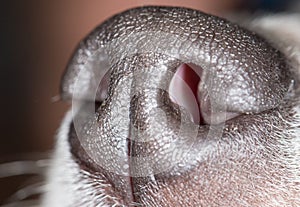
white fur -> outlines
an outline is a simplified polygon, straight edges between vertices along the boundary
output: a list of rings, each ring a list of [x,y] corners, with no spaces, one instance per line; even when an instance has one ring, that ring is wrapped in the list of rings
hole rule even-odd
[[[46,193],[42,201],[42,207],[48,207],[79,206],[99,206],[103,207],[110,206],[105,204],[106,199],[114,200],[116,199],[105,194],[103,188],[112,186],[97,178],[97,177],[93,180],[93,175],[85,171],[81,170],[77,163],[74,160],[70,152],[70,147],[68,141],[69,128],[73,117],[73,113],[71,109],[66,115],[63,121],[58,134],[56,147],[49,170],[47,177],[48,177],[48,183],[45,188]],[[97,192],[93,192],[91,185],[98,185]],[[115,203],[118,204],[117,200]]]

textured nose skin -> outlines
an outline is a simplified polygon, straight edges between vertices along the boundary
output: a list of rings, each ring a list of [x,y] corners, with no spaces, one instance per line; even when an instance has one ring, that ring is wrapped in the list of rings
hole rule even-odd
[[[193,138],[197,137],[198,127],[191,120],[188,111],[173,103],[170,98],[168,87],[180,62],[176,59],[165,56],[152,54],[140,55],[133,61],[135,66],[133,74],[134,79],[132,89],[132,96],[130,106],[130,142],[131,172],[131,177],[140,177],[153,176],[157,174],[169,171],[182,159],[175,150],[181,145],[181,153],[186,153],[184,147]],[[194,92],[190,91],[191,95]]]
[[[155,7],[147,7],[129,10],[110,19],[97,28],[80,44],[67,69],[62,82],[62,98],[72,98],[78,78],[82,81],[81,93],[78,98],[95,98],[93,97],[86,97],[86,93],[98,84],[92,85],[94,74],[105,70],[105,66],[99,64],[106,54],[108,67],[127,56],[151,52],[174,57],[186,63],[192,63],[203,68],[203,87],[209,87],[211,100],[216,100],[213,104],[220,108],[224,107],[230,111],[245,113],[259,112],[277,106],[282,99],[290,82],[288,67],[283,56],[260,37],[242,28],[223,19],[192,10],[181,8]],[[85,77],[79,77],[81,70],[85,70]],[[92,71],[87,70],[87,66],[92,67]]]
[[[205,179],[190,180],[192,175],[199,176],[199,172],[211,169],[205,165],[214,155],[221,162],[223,154],[219,153],[219,148],[230,148],[228,140],[233,139],[230,133],[238,131],[242,146],[247,146],[246,135],[251,133],[250,129],[240,130],[250,123],[270,119],[266,114],[262,119],[251,116],[235,125],[234,121],[214,126],[205,125],[201,126],[193,123],[187,111],[171,101],[168,88],[178,66],[184,63],[191,63],[203,68],[199,90],[205,89],[210,92],[210,101],[216,110],[224,109],[238,113],[257,113],[274,108],[280,104],[290,83],[288,68],[283,56],[266,42],[250,32],[219,18],[188,9],[178,8],[146,7],[131,10],[116,16],[101,25],[82,42],[70,63],[63,79],[62,90],[64,98],[82,99],[102,102],[99,107],[86,113],[78,113],[74,120],[75,129],[81,145],[89,157],[88,162],[98,166],[99,172],[105,176],[122,196],[126,203],[138,202],[159,205],[159,198],[155,199],[155,184],[157,180],[168,183],[168,187],[161,186],[162,194],[165,198],[177,202],[171,197],[167,197],[169,186],[175,193],[177,184],[186,178],[187,185],[180,186],[186,193],[191,192],[188,188],[200,190],[193,196],[186,196],[197,198],[190,203],[201,203],[200,197],[206,194],[198,187],[204,183]],[[107,97],[100,101],[97,96],[97,87],[107,71],[110,73]],[[150,197],[145,187],[153,191]],[[183,206],[189,203],[182,197]],[[224,126],[228,130],[222,135]],[[215,178],[209,177],[213,184]],[[238,193],[240,186],[235,186]]]
[[[75,126],[81,126],[79,130],[77,128],[77,135],[83,148],[96,165],[100,166],[102,172],[109,180],[113,185],[117,191],[121,193],[125,202],[130,203],[135,201],[134,193],[137,189],[133,184],[137,178],[141,177],[146,178],[138,181],[145,184],[149,178],[160,177],[159,174],[163,176],[171,176],[177,173],[183,172],[195,161],[193,156],[189,156],[191,151],[197,152],[197,148],[193,149],[193,145],[198,137],[198,130],[199,126],[192,122],[188,111],[181,107],[171,101],[169,91],[169,85],[174,76],[176,70],[181,63],[179,60],[159,54],[148,53],[150,54],[135,55],[121,60],[112,68],[110,85],[107,98],[96,111],[96,115],[89,113],[80,113],[74,118]],[[198,102],[194,101],[195,107]],[[193,91],[189,90],[192,96]]]

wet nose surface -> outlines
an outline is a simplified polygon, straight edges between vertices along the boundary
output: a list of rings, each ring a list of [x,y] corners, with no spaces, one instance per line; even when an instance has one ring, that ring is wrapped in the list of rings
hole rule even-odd
[[[253,33],[223,19],[193,10],[181,8],[157,7],[146,7],[127,11],[113,17],[99,26],[80,44],[67,69],[62,82],[62,96],[67,99],[77,95],[81,98],[95,98],[93,97],[85,97],[84,93],[96,86],[91,85],[95,73],[101,78],[101,73],[107,71],[107,67],[110,67],[123,58],[136,54],[153,53],[161,54],[176,58],[185,63],[192,63],[203,68],[203,83],[209,86],[212,99],[216,99],[222,103],[214,103],[221,108],[223,104],[232,111],[249,112],[257,112],[277,106],[284,94],[289,83],[288,66],[282,54],[271,46],[263,39]],[[85,77],[80,78],[85,80],[85,90],[78,94],[74,93],[81,70],[85,70]]]
[[[264,40],[252,33],[222,19],[196,11],[180,8],[146,7],[131,10],[114,17],[100,26],[87,38],[81,43],[66,72],[62,86],[63,97],[68,98],[72,97],[74,102],[91,101],[102,102],[95,109],[93,104],[86,108],[82,108],[75,113],[73,133],[70,139],[75,148],[81,147],[85,154],[85,161],[74,151],[75,156],[88,166],[92,166],[110,182],[126,204],[139,203],[148,206],[197,206],[216,202],[228,206],[235,197],[244,198],[257,203],[265,198],[257,194],[253,185],[268,185],[254,176],[263,172],[267,181],[270,173],[261,161],[268,156],[269,148],[263,144],[261,148],[256,148],[255,142],[264,142],[264,138],[272,137],[284,126],[283,121],[273,114],[281,113],[280,105],[290,83],[290,75],[287,71],[288,65],[285,61],[283,55],[273,48]],[[185,63],[197,65],[204,71],[194,73],[200,75],[201,83],[198,87],[200,93],[205,90],[208,94],[214,114],[235,113],[240,115],[230,120],[225,118],[215,124],[198,124],[193,121],[187,109],[175,103],[171,98],[169,87],[178,67]],[[105,99],[97,97],[97,86],[109,71],[109,83]],[[194,91],[190,89],[185,92],[190,93],[192,105],[198,109],[199,100],[195,100]],[[278,129],[272,131],[268,130],[268,123],[275,121],[279,123]],[[256,196],[242,195],[241,188],[246,188]],[[227,192],[230,187],[233,192]],[[267,130],[254,130],[258,128]]]

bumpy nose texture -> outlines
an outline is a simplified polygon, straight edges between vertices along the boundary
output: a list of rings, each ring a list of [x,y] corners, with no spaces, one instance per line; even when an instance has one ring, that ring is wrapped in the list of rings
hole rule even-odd
[[[113,184],[115,188],[118,192],[122,192],[125,201],[129,203],[134,201],[132,182],[138,177],[151,177],[162,173],[164,176],[186,170],[186,166],[195,161],[193,156],[186,156],[192,151],[198,151],[193,145],[198,135],[198,126],[192,122],[187,111],[172,102],[168,91],[168,87],[173,77],[178,66],[182,64],[179,60],[159,54],[145,54],[135,55],[122,60],[112,68],[110,87],[108,91],[108,97],[97,110],[97,119],[94,118],[92,114],[86,115],[77,115],[74,120],[76,125],[81,127],[77,132],[78,139],[88,155],[90,156],[95,164],[101,167],[101,171]]]
[[[69,99],[74,93],[77,79],[84,80],[87,89],[81,91],[86,94],[93,86],[89,85],[94,75],[94,71],[87,71],[86,66],[89,62],[96,64],[106,54],[108,58],[109,65],[114,65],[119,60],[137,53],[157,53],[175,57],[186,63],[193,63],[202,67],[205,73],[203,77],[203,87],[209,87],[210,97],[215,101],[214,105],[220,108],[225,108],[231,111],[245,113],[259,112],[277,106],[281,101],[290,82],[289,74],[287,68],[289,67],[285,61],[284,57],[264,40],[256,35],[242,28],[223,19],[192,10],[180,8],[146,7],[127,11],[108,20],[93,31],[81,44],[71,60],[62,82],[62,96]],[[86,70],[84,79],[78,77],[82,70]]]
[[[153,54],[145,54],[138,56],[134,62],[135,68],[133,74],[133,84],[131,89],[130,118],[130,141],[131,175],[133,177],[140,177],[153,176],[159,173],[170,171],[177,163],[181,161],[181,157],[176,154],[175,150],[178,146],[182,147],[182,153],[185,153],[184,145],[188,146],[188,142],[193,143],[191,139],[197,137],[198,126],[193,123],[187,111],[172,102],[170,98],[168,87],[180,62],[176,59],[161,55]],[[189,134],[192,138],[188,137]],[[192,95],[193,93],[190,89]]]
[[[75,126],[81,144],[93,162],[102,167],[102,172],[113,184],[117,191],[124,193],[124,200],[129,203],[135,201],[134,192],[141,191],[142,187],[149,179],[153,180],[164,177],[170,177],[185,173],[196,166],[202,159],[206,159],[210,152],[218,150],[218,139],[224,126],[199,126],[192,122],[187,111],[172,102],[168,93],[168,88],[177,67],[181,64],[185,63],[197,65],[203,68],[199,91],[204,89],[209,92],[211,105],[217,110],[225,110],[237,113],[257,113],[274,108],[280,104],[290,83],[288,68],[283,56],[266,42],[250,32],[219,18],[208,15],[192,10],[180,8],[146,7],[131,10],[116,16],[101,25],[82,42],[71,60],[62,82],[62,97],[67,98],[79,99],[83,97],[93,101],[97,100],[102,102],[101,106],[96,110],[96,116],[93,114],[75,117]],[[96,94],[97,86],[92,80],[100,74],[102,78],[109,68],[111,72],[107,96],[104,100],[98,97],[89,97],[84,94],[93,90],[92,96]],[[236,130],[238,126],[231,129]]]

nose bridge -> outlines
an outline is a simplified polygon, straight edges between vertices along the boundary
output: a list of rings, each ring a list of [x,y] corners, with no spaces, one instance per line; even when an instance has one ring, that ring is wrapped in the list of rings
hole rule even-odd
[[[177,68],[180,63],[177,59],[157,54],[139,54],[122,60],[114,65],[111,75],[110,86],[108,93],[107,99],[103,105],[98,109],[99,115],[111,122],[118,121],[116,124],[129,127],[136,124],[143,125],[142,123],[149,121],[155,111],[159,110],[163,111],[167,108],[174,108],[174,105],[169,97],[169,86]],[[98,119],[101,121],[101,117]]]
[[[155,174],[158,165],[162,164],[166,153],[163,152],[166,148],[162,146],[168,146],[176,136],[174,132],[174,125],[180,121],[180,117],[177,117],[176,108],[169,98],[168,87],[173,75],[172,69],[169,68],[170,65],[162,63],[151,64],[146,67],[140,68],[134,72],[133,81],[133,92],[130,104],[130,136],[129,140],[131,171],[131,177],[143,177]]]
[[[166,147],[176,143],[178,129],[180,128],[180,110],[178,106],[172,102],[169,96],[169,85],[177,68],[181,63],[177,59],[153,53],[154,54],[141,54],[126,58],[122,60],[113,67],[108,99],[105,102],[98,110],[100,116],[99,120],[100,127],[103,133],[99,136],[106,137],[106,143],[122,143],[119,150],[123,153],[117,153],[108,150],[106,156],[112,153],[116,160],[120,160],[119,164],[129,166],[125,175],[134,177],[141,176],[147,176],[159,170],[159,168],[168,163],[166,157],[169,153]],[[118,165],[114,168],[121,169]]]
[[[133,78],[130,103],[130,118],[131,122],[136,129],[141,130],[145,130],[150,127],[155,127],[151,121],[151,119],[153,122],[156,116],[156,119],[159,112],[164,113],[159,115],[166,115],[164,111],[172,108],[173,104],[169,97],[169,87],[171,80],[174,75],[174,69],[176,69],[176,62],[169,64],[164,63],[166,62],[158,62],[157,63],[143,64],[142,68],[137,68],[133,73]],[[147,61],[151,62],[154,60],[140,60],[143,61]],[[165,122],[166,120],[162,121]]]
[[[134,69],[131,70],[130,83],[131,83],[129,95],[130,94],[129,114],[128,137],[128,157],[130,177],[148,177],[171,169],[177,162],[181,160],[181,152],[175,151],[178,147],[186,144],[185,138],[194,135],[193,132],[197,131],[185,110],[172,102],[169,95],[169,86],[177,68],[182,63],[176,59],[158,54],[143,54],[129,60]],[[186,130],[182,133],[182,127]],[[190,147],[189,143],[186,148]],[[186,149],[181,148],[184,152]],[[182,123],[186,124],[184,127]]]

